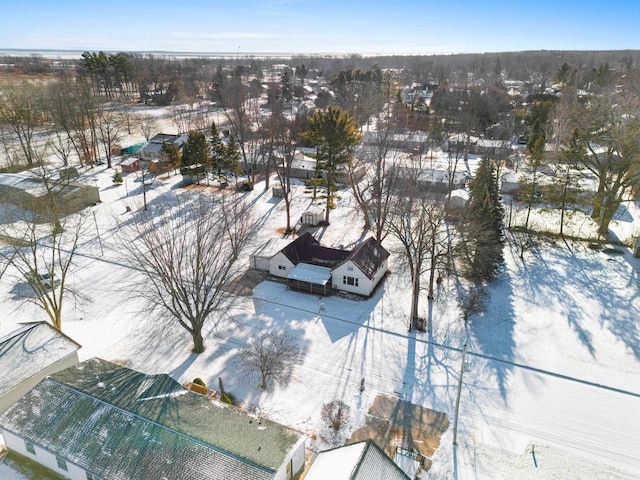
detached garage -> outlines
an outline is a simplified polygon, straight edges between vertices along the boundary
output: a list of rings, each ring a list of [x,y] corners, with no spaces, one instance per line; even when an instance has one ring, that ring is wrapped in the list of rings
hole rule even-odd
[[[42,206],[47,204],[46,200],[50,195],[57,198],[59,205],[64,206],[64,213],[73,213],[100,202],[99,190],[96,186],[75,182],[47,179],[27,174],[10,174],[0,174],[0,203],[9,203],[32,211],[36,213]]]

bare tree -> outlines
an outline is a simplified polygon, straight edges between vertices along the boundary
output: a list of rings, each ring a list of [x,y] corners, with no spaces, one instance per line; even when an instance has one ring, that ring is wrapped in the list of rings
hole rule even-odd
[[[112,152],[121,137],[120,132],[121,127],[120,116],[117,111],[116,111],[104,104],[98,109],[97,119],[99,136],[107,162],[107,168],[112,168]]]
[[[445,218],[445,211],[442,202],[418,190],[415,184],[408,183],[399,191],[394,204],[393,216],[389,224],[390,233],[399,241],[402,246],[399,252],[402,258],[406,263],[411,276],[412,284],[412,297],[409,327],[410,331],[419,322],[418,308],[421,285],[421,277],[424,273],[429,272],[428,290],[428,299],[434,299],[435,275],[437,269],[446,266],[448,260],[449,244]]]
[[[148,113],[144,113],[138,117],[138,129],[148,143],[157,128],[155,118]]]
[[[296,144],[301,131],[301,121],[297,118],[288,120],[279,112],[273,112],[269,122],[269,141],[271,145],[270,159],[276,172],[279,185],[285,205],[286,219],[286,224],[285,233],[290,234],[293,228],[291,224],[291,207],[293,192],[291,185],[291,171],[296,150]]]
[[[518,251],[519,258],[524,261],[524,254],[533,247],[530,232],[522,227],[515,227],[511,229],[511,240],[513,244],[517,247]]]
[[[480,314],[484,312],[486,301],[486,293],[482,287],[474,287],[460,295],[459,302],[461,310],[461,315],[466,325],[473,314],[474,315]]]
[[[344,426],[349,423],[350,407],[345,402],[337,399],[324,404],[321,408],[321,418],[329,427],[336,431],[340,430]]]
[[[377,130],[367,135],[368,143],[357,150],[351,161],[345,165],[353,195],[363,213],[365,230],[373,229],[377,240],[382,241],[388,233],[388,221],[391,216],[396,168],[401,151],[392,146],[391,138],[393,134],[390,119],[381,116],[377,118]],[[364,171],[364,176],[360,178],[360,171]]]
[[[30,83],[25,82],[20,85],[5,85],[1,86],[2,96],[2,101],[0,101],[0,122],[8,125],[20,144],[22,156],[28,165],[34,165],[37,153],[34,144],[34,137],[36,129],[43,124],[43,98],[40,88]]]
[[[301,362],[302,351],[297,341],[284,331],[276,332],[266,332],[255,338],[251,339],[242,352],[242,361],[248,369],[259,372],[261,380],[260,388],[266,389],[269,382],[273,381],[285,386],[291,376],[294,366]]]
[[[150,310],[163,314],[171,321],[176,322],[190,334],[193,340],[193,352],[201,353],[205,350],[203,334],[205,326],[210,325],[214,330],[224,322],[225,313],[235,298],[228,288],[240,273],[239,256],[255,233],[255,224],[246,205],[239,201],[229,200],[224,196],[213,198],[199,195],[188,199],[186,203],[181,199],[174,208],[157,217],[143,211],[139,212],[128,226],[120,226],[119,233],[122,252],[128,262],[139,274],[129,287],[134,295],[145,300]]]
[[[78,303],[87,299],[69,283],[72,268],[75,264],[79,243],[87,230],[86,216],[82,213],[70,214],[68,210],[72,206],[63,198],[68,187],[66,183],[52,178],[43,168],[33,180],[41,185],[46,193],[41,197],[18,203],[13,218],[7,218],[0,228],[0,235],[8,246],[0,250],[0,261],[3,269],[7,269],[17,282],[28,284],[29,294],[19,294],[20,300],[35,305],[46,312],[53,326],[58,330],[62,330],[62,315],[64,302],[69,296]]]

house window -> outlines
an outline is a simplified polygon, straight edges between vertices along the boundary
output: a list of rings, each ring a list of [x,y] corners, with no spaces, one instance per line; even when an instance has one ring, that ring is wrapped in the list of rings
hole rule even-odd
[[[65,460],[59,456],[56,456],[56,458],[57,464],[59,468],[66,471],[68,470],[67,465]]]
[[[31,442],[27,440],[25,442],[26,451],[34,455],[36,454],[34,444]]]
[[[354,286],[358,287],[358,278],[347,276],[343,276],[343,284],[346,285]]]
[[[286,266],[280,265],[278,267],[279,270],[286,270]]]
[[[347,269],[348,271],[352,271],[354,270],[353,266],[348,266]]]

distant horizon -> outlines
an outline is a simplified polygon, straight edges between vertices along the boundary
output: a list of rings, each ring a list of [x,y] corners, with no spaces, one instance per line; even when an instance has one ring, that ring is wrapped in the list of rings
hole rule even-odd
[[[254,52],[210,51],[135,50],[107,49],[46,48],[22,48],[0,47],[0,56],[12,56],[21,57],[35,55],[48,59],[65,58],[81,58],[82,53],[102,51],[106,53],[147,54],[153,54],[177,57],[210,58],[279,58],[284,59],[298,56],[305,57],[328,57],[343,58],[353,56],[369,57],[400,56],[414,57],[423,56],[473,55],[539,52],[607,52],[640,51],[640,48],[606,49],[546,49],[491,51],[483,52],[466,52],[414,53],[367,53],[353,52],[349,53],[323,52],[310,53],[304,52],[276,52],[260,51]]]
[[[594,0],[567,1],[537,0],[533,2],[455,0],[440,2],[433,0],[399,0],[393,3],[386,0],[240,0],[228,3],[205,0],[191,0],[186,6],[167,0],[112,0],[106,3],[98,0],[57,0],[30,0],[21,2],[0,2],[0,44],[6,49],[39,50],[193,53],[217,52],[240,57],[254,54],[285,55],[439,55],[443,54],[536,51],[590,51],[635,50],[640,48],[640,32],[637,28],[637,20],[640,16],[640,3],[636,0],[611,0],[605,3]]]

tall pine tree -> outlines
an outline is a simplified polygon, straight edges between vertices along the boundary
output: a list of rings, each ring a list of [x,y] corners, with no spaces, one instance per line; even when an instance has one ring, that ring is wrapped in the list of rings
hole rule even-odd
[[[489,281],[495,277],[504,260],[503,255],[504,240],[503,231],[503,223],[504,211],[500,199],[497,179],[493,165],[488,159],[483,159],[470,186],[471,193],[469,207],[461,228],[463,235],[462,247],[468,276],[476,282]]]

